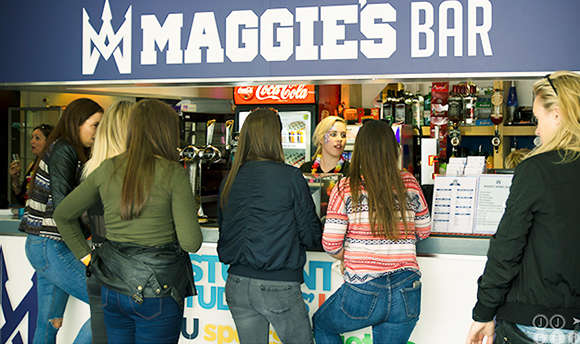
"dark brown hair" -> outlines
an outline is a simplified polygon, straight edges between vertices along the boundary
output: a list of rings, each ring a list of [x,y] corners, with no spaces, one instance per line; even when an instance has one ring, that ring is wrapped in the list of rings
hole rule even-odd
[[[126,156],[127,162],[122,188],[121,201],[121,219],[126,220],[138,217],[148,199],[150,190],[154,181],[156,157],[174,161],[178,161],[179,121],[177,113],[168,105],[158,100],[145,99],[138,102],[133,107],[130,114]]]
[[[42,157],[49,148],[51,144],[60,139],[64,140],[72,146],[75,150],[79,160],[83,163],[87,161],[90,155],[90,148],[85,147],[81,141],[79,131],[80,126],[90,117],[94,114],[99,112],[103,113],[104,111],[102,107],[91,99],[85,98],[81,98],[73,101],[67,105],[61,117],[55,127],[47,138],[47,142],[41,154]]]
[[[234,181],[241,166],[250,160],[268,160],[284,162],[284,156],[281,141],[281,122],[277,112],[273,109],[257,108],[252,111],[248,116],[245,121],[240,132],[238,147],[234,157],[234,161],[227,177],[220,196],[220,204],[223,208],[227,203],[228,196]]]
[[[50,135],[50,134],[54,128],[52,125],[48,124],[41,124],[33,128],[32,132],[34,132],[36,130],[40,130],[45,137],[45,139],[48,139]]]
[[[349,184],[353,201],[356,207],[361,201],[361,186],[368,193],[369,219],[373,235],[397,240],[400,236],[398,225],[401,218],[406,228],[406,218],[407,202],[406,189],[403,183],[398,166],[399,154],[399,145],[391,128],[385,121],[372,120],[366,122],[358,132],[355,142],[352,161],[350,166],[349,175],[350,179]]]

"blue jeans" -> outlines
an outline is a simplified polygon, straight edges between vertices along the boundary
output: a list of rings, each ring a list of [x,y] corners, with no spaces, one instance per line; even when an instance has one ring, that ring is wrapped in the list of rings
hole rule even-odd
[[[528,337],[534,341],[540,344],[546,343],[555,344],[580,344],[580,331],[562,329],[546,328],[539,328],[535,327],[516,324],[517,328],[521,331]]]
[[[26,255],[33,268],[37,271],[38,316],[33,344],[51,344],[56,342],[56,335],[58,331],[50,321],[54,319],[62,319],[69,294],[88,304],[88,299],[85,275],[85,267],[80,261],[76,259],[64,242],[28,234],[25,246]],[[91,343],[91,333],[90,322],[88,319],[81,328],[74,342],[76,344]]]
[[[137,303],[130,297],[103,286],[101,292],[104,315],[104,320],[109,344],[128,344],[132,343],[169,344],[178,342],[181,330],[183,310],[172,297],[145,298],[141,304]]]
[[[317,344],[342,344],[339,334],[356,330],[372,325],[373,343],[396,344],[406,344],[417,321],[420,313],[421,288],[420,277],[416,272],[404,270],[371,280],[362,284],[345,283],[329,298],[322,305],[316,312],[313,317],[314,336]]]
[[[310,322],[301,291],[299,282],[263,280],[236,275],[229,273],[226,283],[226,299],[231,313],[234,320],[241,344],[267,344],[269,336],[269,323],[272,325],[282,343],[289,344],[293,343],[300,344],[308,344],[313,342]]]

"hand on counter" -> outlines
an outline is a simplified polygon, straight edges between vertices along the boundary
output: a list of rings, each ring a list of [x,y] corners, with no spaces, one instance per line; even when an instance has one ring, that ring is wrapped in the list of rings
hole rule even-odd
[[[495,330],[495,325],[494,321],[484,322],[480,322],[474,321],[471,326],[466,340],[466,344],[492,344],[494,336]],[[483,340],[485,336],[485,341]]]

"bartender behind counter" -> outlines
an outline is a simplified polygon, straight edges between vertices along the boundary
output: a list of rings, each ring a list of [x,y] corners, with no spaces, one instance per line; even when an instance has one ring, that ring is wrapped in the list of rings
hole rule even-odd
[[[313,141],[317,148],[312,160],[303,164],[299,169],[304,173],[341,173],[345,176],[348,175],[349,166],[349,162],[345,160],[342,154],[346,144],[346,121],[342,118],[335,116],[330,116],[323,119],[316,127],[313,136]]]

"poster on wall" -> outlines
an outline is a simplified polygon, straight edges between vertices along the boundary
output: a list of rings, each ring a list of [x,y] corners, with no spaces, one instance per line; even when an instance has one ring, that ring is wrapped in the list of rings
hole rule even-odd
[[[204,343],[229,344],[240,343],[235,326],[225,299],[225,284],[227,277],[227,265],[220,263],[217,253],[217,245],[213,243],[204,243],[199,251],[191,256],[198,295],[186,299],[181,338],[179,344],[185,344]],[[311,319],[314,313],[327,298],[343,284],[342,275],[333,265],[336,260],[322,252],[308,252],[308,257],[304,270],[304,283],[302,287],[302,295]],[[343,338],[345,343],[371,343],[371,329],[369,328],[354,332],[344,333]],[[269,344],[282,344],[274,329],[270,328]]]

